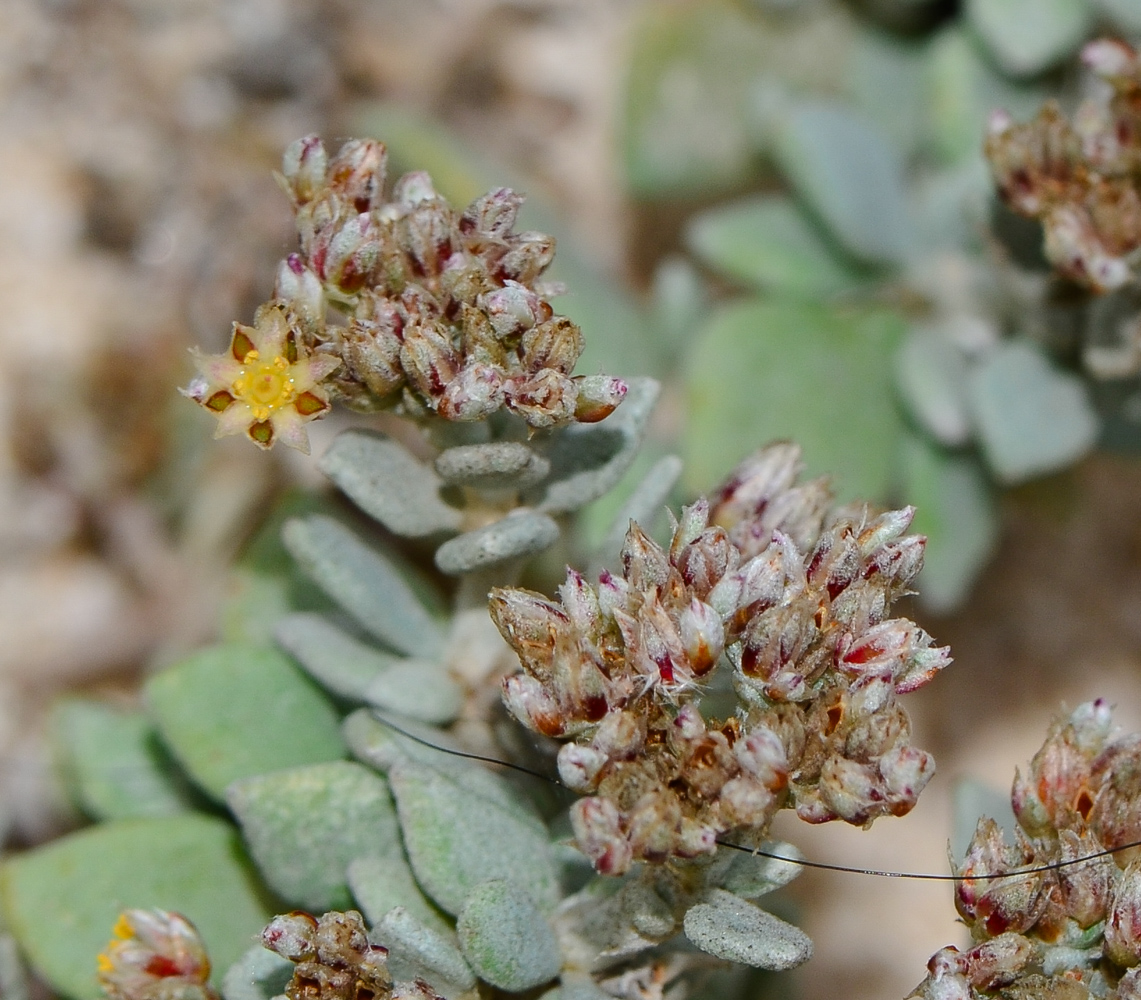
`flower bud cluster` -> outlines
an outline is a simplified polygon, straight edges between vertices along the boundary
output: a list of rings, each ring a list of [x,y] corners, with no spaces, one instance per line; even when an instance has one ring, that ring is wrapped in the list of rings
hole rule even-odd
[[[620,874],[636,860],[658,861],[713,852],[718,837],[735,828],[763,834],[778,809],[790,806],[811,823],[840,819],[865,826],[881,815],[908,813],[935,769],[931,756],[909,745],[909,720],[897,697],[922,685],[951,660],[911,621],[886,617],[891,601],[905,591],[922,566],[923,538],[906,534],[912,509],[873,514],[864,506],[829,510],[830,495],[823,480],[799,485],[800,453],[794,445],[777,443],[745,461],[713,498],[684,509],[665,550],[632,523],[624,544],[621,575],[603,572],[596,588],[571,569],[556,602],[531,592],[507,588],[492,592],[491,615],[524,667],[503,685],[506,706],[524,725],[547,736],[569,739],[558,752],[559,775],[570,788],[585,795],[571,810],[576,840],[601,873]],[[704,719],[697,707],[705,687],[719,667],[730,670],[740,707],[725,721]]]
[[[1034,121],[1016,126],[1005,113],[994,114],[985,148],[1002,199],[1017,213],[1040,219],[1045,229],[1045,254],[1063,275],[1098,292],[1116,289],[1136,278],[1141,237],[1141,56],[1126,43],[1104,39],[1089,43],[1082,51],[1082,60],[1101,86],[1098,95],[1082,104],[1071,123],[1055,102],[1047,102]]]
[[[128,909],[121,914],[113,930],[114,938],[97,960],[97,974],[100,985],[110,1000],[218,1000],[217,994],[208,982],[211,968],[204,944],[196,929],[187,919],[176,913],[161,910]]]
[[[1079,706],[1069,717],[1055,722],[1025,775],[1016,773],[1011,801],[1019,827],[1014,845],[1007,844],[997,822],[981,819],[962,864],[957,867],[956,906],[977,944],[963,954],[953,947],[943,949],[929,962],[929,976],[913,994],[929,1000],[974,1000],[1014,989],[1016,994],[1051,996],[1060,991],[1079,1000],[1091,995],[1132,1000],[1141,995],[1141,870],[1136,848],[1096,858],[1091,856],[1141,840],[1141,736],[1112,738],[1109,707],[1102,699]],[[1039,869],[1083,858],[1091,859],[1046,870]]]
[[[536,428],[600,420],[614,410],[626,392],[625,382],[605,376],[571,376],[583,348],[582,332],[571,320],[555,313],[547,298],[555,289],[539,281],[555,255],[554,239],[542,233],[513,230],[523,198],[508,188],[493,189],[459,213],[436,192],[427,173],[408,173],[395,182],[390,200],[385,200],[387,153],[382,142],[351,139],[331,158],[318,138],[310,135],[288,147],[279,179],[294,208],[301,249],[280,264],[275,292],[304,322],[306,348],[342,362],[328,383],[351,406],[365,410],[398,405],[414,417],[432,413],[452,421],[479,421],[505,406]],[[326,305],[332,305],[348,318],[345,324],[326,324]]]
[[[296,964],[294,973],[284,992],[288,1000],[358,1000],[362,997],[385,1000],[393,996],[392,980],[387,967],[387,949],[369,943],[363,919],[357,911],[329,912],[317,918],[300,910],[274,918],[262,933],[263,946]]]

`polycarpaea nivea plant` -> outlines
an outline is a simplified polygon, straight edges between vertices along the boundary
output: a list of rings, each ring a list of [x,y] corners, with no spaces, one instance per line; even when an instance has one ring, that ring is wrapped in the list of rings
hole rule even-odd
[[[951,662],[920,627],[889,612],[922,567],[924,538],[907,533],[913,511],[834,505],[825,480],[801,481],[800,450],[785,442],[759,449],[710,495],[681,510],[664,545],[641,528],[664,503],[680,470],[676,458],[661,460],[628,500],[591,577],[571,568],[554,598],[515,587],[524,559],[556,543],[562,518],[611,489],[633,460],[658,388],[651,380],[572,375],[583,335],[552,309],[541,277],[555,250],[549,236],[513,231],[519,196],[500,188],[456,212],[420,173],[402,176],[386,201],[384,145],[352,140],[331,158],[315,137],[288,149],[280,181],[296,209],[301,248],[281,265],[274,296],[219,356],[197,356],[199,373],[185,394],[217,417],[219,434],[244,433],[257,445],[307,447],[304,425],[341,400],[355,409],[391,408],[422,428],[429,461],[379,432],[344,431],[320,459],[323,470],[361,510],[399,537],[429,540],[439,572],[457,579],[449,609],[428,578],[332,516],[308,515],[284,524],[284,546],[328,600],[325,613],[295,613],[276,623],[277,649],[231,644],[204,651],[147,682],[145,715],[73,703],[63,725],[74,789],[100,825],[5,863],[0,886],[8,926],[40,973],[63,994],[131,1000],[213,998],[211,959],[225,1000],[470,997],[517,993],[567,998],[734,995],[749,968],[791,969],[812,954],[808,937],[755,902],[796,875],[797,849],[768,839],[773,816],[787,807],[812,824],[839,819],[858,826],[909,812],[935,770],[931,755],[913,746],[901,699]],[[63,958],[36,934],[61,916],[64,899],[77,943]],[[448,748],[547,774],[562,790],[443,752]]]

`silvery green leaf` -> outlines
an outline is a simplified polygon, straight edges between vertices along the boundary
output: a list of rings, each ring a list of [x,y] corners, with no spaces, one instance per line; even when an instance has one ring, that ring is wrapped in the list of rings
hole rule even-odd
[[[450,575],[460,575],[540,552],[551,546],[559,539],[559,529],[557,523],[544,514],[528,510],[516,510],[492,524],[457,536],[442,544],[436,551],[435,564],[443,572]]]
[[[694,340],[685,368],[688,414],[683,441],[684,482],[696,494],[717,482],[761,443],[785,438],[797,441],[803,448],[809,475],[831,474],[841,499],[885,499],[894,483],[896,456],[903,425],[894,399],[891,365],[905,326],[902,317],[885,309],[837,309],[816,304],[771,300],[753,300],[734,303],[716,310]]]
[[[280,651],[270,648],[229,644],[201,650],[177,664],[151,677],[143,688],[150,715],[166,745],[198,786],[219,799],[234,780],[291,767],[337,760],[345,756],[345,746],[339,734],[339,716],[323,692]]]
[[[914,179],[909,190],[909,198],[918,241],[932,251],[944,248],[955,251],[976,251],[980,249],[980,236],[989,231],[989,218],[993,196],[993,184],[988,167],[979,150],[975,150],[976,155],[966,157],[953,166],[928,172]],[[922,267],[927,263],[921,260],[917,267]]]
[[[927,537],[924,564],[917,587],[921,604],[935,613],[946,614],[960,607],[992,553],[998,537],[999,518],[991,487],[975,456],[948,454],[924,439],[909,437],[905,442],[903,452],[903,500],[918,506],[912,529]]]
[[[613,994],[606,992],[600,987],[588,976],[578,976],[572,977],[564,973],[559,986],[542,994],[540,1000],[612,1000]]]
[[[816,100],[794,102],[778,130],[774,152],[783,175],[844,248],[859,260],[871,265],[900,264],[906,259],[914,240],[905,195],[902,157],[873,123],[841,103]]]
[[[222,982],[221,990],[224,1000],[270,1000],[284,993],[285,988],[292,976],[294,968],[293,963],[259,944],[248,951],[226,972]]]
[[[435,461],[436,472],[446,483],[484,488],[522,487],[531,485],[545,477],[549,471],[549,461],[520,442],[503,441],[454,447],[442,451]]]
[[[0,996],[7,1000],[28,1000],[28,986],[26,974],[15,940],[10,934],[0,933]]]
[[[915,328],[907,336],[896,357],[896,380],[902,400],[913,418],[940,443],[949,446],[961,446],[969,440],[971,432],[967,387],[967,364],[960,350],[936,329]]]
[[[858,267],[846,257],[791,198],[781,195],[754,195],[707,210],[690,221],[685,234],[687,246],[706,264],[730,277],[760,289],[807,297],[826,296],[858,287],[862,278]]]
[[[319,461],[322,471],[365,512],[396,534],[405,537],[421,537],[459,530],[462,519],[461,511],[445,503],[440,496],[441,479],[433,469],[413,456],[404,446],[379,432],[355,429],[340,433]]]
[[[627,396],[612,414],[598,423],[569,425],[555,435],[546,453],[551,463],[552,471],[546,482],[540,485],[528,499],[542,512],[550,514],[566,513],[580,508],[613,488],[636,457],[649,417],[660,391],[660,384],[652,378],[629,378]]]
[[[905,156],[912,156],[923,135],[923,119],[927,112],[923,83],[924,66],[926,51],[924,46],[881,31],[863,28],[855,32],[854,43],[846,77],[847,91],[857,109],[875,123]],[[931,0],[893,0],[895,8],[905,6],[913,10]],[[886,0],[877,0],[881,7]]]
[[[648,531],[652,530],[653,523],[661,513],[682,472],[682,462],[679,456],[667,455],[660,459],[653,465],[615,516],[595,556],[604,563],[617,558],[632,520]]]
[[[76,803],[89,816],[100,820],[135,817],[170,815],[189,809],[190,789],[168,752],[163,748],[153,724],[142,712],[122,710],[94,700],[69,699],[55,705],[52,721],[53,740],[62,773]]]
[[[427,925],[403,907],[398,906],[386,913],[371,931],[370,939],[389,949],[388,959],[394,978],[400,980],[423,978],[433,986],[448,992],[470,990],[476,986],[476,978],[454,941],[453,937]]]
[[[794,861],[803,859],[805,855],[794,845],[784,842],[766,842],[761,846],[768,854],[778,854],[794,860],[785,862],[774,858],[737,852],[727,870],[720,880],[720,887],[737,896],[748,899],[759,897],[788,883],[800,875],[803,869]]]
[[[517,992],[533,988],[554,978],[562,968],[562,956],[554,933],[528,892],[517,882],[496,878],[473,886],[458,917],[457,928],[461,948],[470,965],[483,980],[502,989]]]
[[[754,905],[724,890],[714,889],[707,895],[707,901],[690,908],[684,919],[684,930],[687,937],[702,950],[719,958],[772,970],[787,970],[804,963],[812,956],[812,942],[804,932]]]
[[[350,861],[367,855],[388,856],[399,854],[401,847],[395,812],[385,779],[356,763],[340,761],[281,771],[237,781],[227,789],[227,801],[238,820],[251,853],[270,886],[290,904],[318,911],[347,908],[351,903],[345,873]]]
[[[364,693],[364,699],[367,703],[409,718],[432,724],[444,724],[454,720],[463,704],[463,691],[445,668],[435,662],[423,660],[401,660],[374,677]]]
[[[424,603],[431,591],[430,586],[409,567],[398,564],[394,557],[369,547],[350,530],[331,518],[318,515],[287,522],[282,532],[285,545],[306,574],[374,636],[398,651],[411,655],[435,655],[443,649],[444,635],[440,623]]]
[[[1095,6],[1122,32],[1133,35],[1141,35],[1141,7],[1133,0],[1095,0]]]
[[[964,859],[981,817],[988,817],[995,820],[1012,841],[1015,837],[1015,832],[1019,827],[1012,809],[1010,791],[993,788],[973,778],[966,778],[956,782],[953,789],[953,811],[950,844],[951,856],[956,859]]]
[[[1088,400],[1085,387],[1077,376],[1057,370],[1038,349],[1024,342],[1007,342],[998,347],[970,374],[969,391],[977,431],[986,460],[1000,481],[1015,483],[1060,469],[1078,460],[1094,446],[1099,432],[1099,421]]]
[[[648,321],[653,340],[660,346],[661,352],[671,364],[675,362],[677,355],[684,347],[692,330],[698,323],[708,304],[709,293],[703,278],[693,264],[685,257],[675,254],[664,258],[655,269],[652,292],[652,310]]]
[[[413,874],[403,853],[397,854],[364,856],[353,860],[347,867],[347,881],[354,900],[370,925],[376,924],[387,913],[395,907],[402,907],[424,924],[440,932],[449,931],[449,926],[440,914],[424,896],[415,881]]]
[[[545,830],[494,802],[464,782],[454,780],[429,767],[408,760],[398,762],[389,770],[389,779],[396,801],[407,854],[420,885],[439,906],[453,915],[458,914],[475,886],[490,879],[508,879],[523,887],[546,909],[553,907],[559,896],[558,867],[550,851]]]
[[[632,879],[627,881],[618,894],[623,917],[637,933],[648,939],[663,940],[673,934],[677,928],[673,909],[648,881],[641,879]]]
[[[441,730],[404,718],[392,720],[415,739],[400,733],[364,708],[346,717],[342,729],[343,735],[353,754],[361,761],[385,773],[401,761],[414,761],[431,768],[448,779],[461,785],[477,796],[512,814],[517,821],[530,825],[536,833],[546,836],[546,828],[538,816],[533,803],[508,782],[482,765],[471,763],[448,751],[463,751],[454,739]]]
[[[310,613],[291,614],[277,623],[273,634],[278,645],[291,655],[312,677],[337,696],[353,701],[363,701],[369,685],[375,678],[398,662],[399,658],[362,643],[333,624],[322,615]]]
[[[981,143],[988,117],[997,108],[1005,109],[1017,120],[1028,119],[1035,114],[1048,93],[1042,85],[1016,84],[996,71],[980,50],[976,37],[959,23],[953,22],[933,38],[926,61],[928,110],[925,123],[935,152],[947,163],[982,162]]]
[[[1090,31],[1093,19],[1089,0],[966,0],[965,13],[967,21],[985,44],[1002,70],[1011,76],[1020,77],[1034,76],[1075,53]]]

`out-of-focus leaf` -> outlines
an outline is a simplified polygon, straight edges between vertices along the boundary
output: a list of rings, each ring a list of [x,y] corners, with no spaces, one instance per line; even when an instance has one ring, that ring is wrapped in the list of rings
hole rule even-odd
[[[967,391],[967,365],[962,353],[949,339],[937,330],[918,328],[910,332],[897,354],[896,375],[901,398],[913,418],[940,443],[949,446],[961,446],[969,440],[971,430]]]
[[[1096,7],[1121,31],[1128,34],[1141,36],[1141,5],[1136,4],[1136,0],[1094,0]]]
[[[1033,116],[1047,95],[1040,85],[1014,83],[997,72],[980,51],[976,39],[960,25],[954,24],[942,30],[931,42],[926,67],[926,87],[929,104],[926,122],[933,151],[946,163],[956,163],[968,158],[981,158],[987,118],[994,109],[1005,109],[1019,121]]]
[[[815,298],[853,289],[865,278],[862,269],[844,255],[792,199],[785,196],[753,196],[716,207],[694,218],[687,229],[686,240],[689,247],[704,263],[730,277],[762,290],[770,290],[800,297]]]
[[[746,17],[737,5],[719,0],[697,2],[644,5],[640,23],[634,28],[634,45],[629,60],[623,131],[623,151],[628,187],[638,198],[706,194],[736,185],[756,170],[756,156],[748,123],[749,86],[765,60],[760,24]]]
[[[888,139],[869,119],[840,103],[815,99],[794,102],[777,133],[774,151],[783,175],[838,241],[854,256],[869,265],[890,265],[904,262],[914,241],[905,195],[902,158]]]
[[[143,691],[163,740],[191,776],[208,793],[221,799],[227,786],[236,779],[296,766],[340,759],[345,753],[335,710],[317,686],[277,650],[253,646],[225,645],[204,650],[149,679]]]
[[[878,31],[866,29],[854,33],[854,43],[846,76],[847,90],[857,109],[869,118],[906,157],[915,153],[922,136],[923,117],[926,112],[922,85],[925,53],[924,46]],[[904,0],[911,7],[917,6],[915,0]]]
[[[991,488],[983,470],[974,456],[949,454],[916,435],[905,440],[903,452],[903,500],[918,507],[912,529],[928,537],[924,566],[917,585],[921,603],[935,614],[953,613],[960,606],[991,555],[998,537],[999,519]]]
[[[965,7],[966,20],[985,44],[1000,68],[1011,76],[1020,77],[1034,76],[1074,54],[1091,29],[1093,18],[1089,0],[967,0]]]
[[[190,789],[171,758],[162,746],[152,723],[143,713],[120,710],[101,702],[83,699],[70,699],[57,705],[53,714],[53,734],[61,765],[77,803],[90,817],[102,819],[173,815],[188,809]]]
[[[686,368],[689,413],[683,445],[685,480],[692,492],[708,491],[745,455],[770,441],[788,438],[802,445],[810,474],[831,473],[838,495],[845,499],[884,499],[889,494],[902,424],[895,405],[892,378],[893,354],[904,330],[904,321],[895,313],[882,310],[843,310],[801,303],[750,301],[734,304],[716,312],[695,342]]]
[[[971,374],[969,389],[975,424],[983,452],[994,474],[1005,483],[1016,483],[1063,468],[1079,459],[1095,445],[1100,429],[1099,420],[1090,403],[1084,385],[1078,377],[1054,368],[1040,350],[1024,342],[1008,342],[995,349]]]
[[[0,902],[6,923],[37,972],[57,991],[76,1000],[99,1000],[104,996],[96,980],[96,958],[112,938],[112,929],[122,909],[156,907],[181,913],[196,925],[210,954],[216,980],[236,961],[272,915],[274,905],[246,858],[236,828],[220,820],[192,813],[176,817],[117,821],[101,824],[8,859],[0,868]]]

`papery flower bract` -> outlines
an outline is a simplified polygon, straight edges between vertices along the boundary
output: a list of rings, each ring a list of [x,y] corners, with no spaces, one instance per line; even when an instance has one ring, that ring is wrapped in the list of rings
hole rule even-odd
[[[194,350],[194,359],[201,376],[183,392],[218,418],[215,438],[244,432],[258,446],[266,450],[278,441],[306,453],[310,450],[304,424],[325,414],[331,407],[321,382],[341,365],[340,359],[323,354],[307,355],[301,350],[288,312],[280,303],[272,302],[259,307],[253,327],[235,323],[228,352],[210,356]]]
[[[179,914],[158,909],[128,909],[121,914],[113,929],[113,939],[97,958],[97,975],[100,985],[111,1000],[217,1000],[217,994],[208,983],[211,967],[203,942],[193,924]]]

